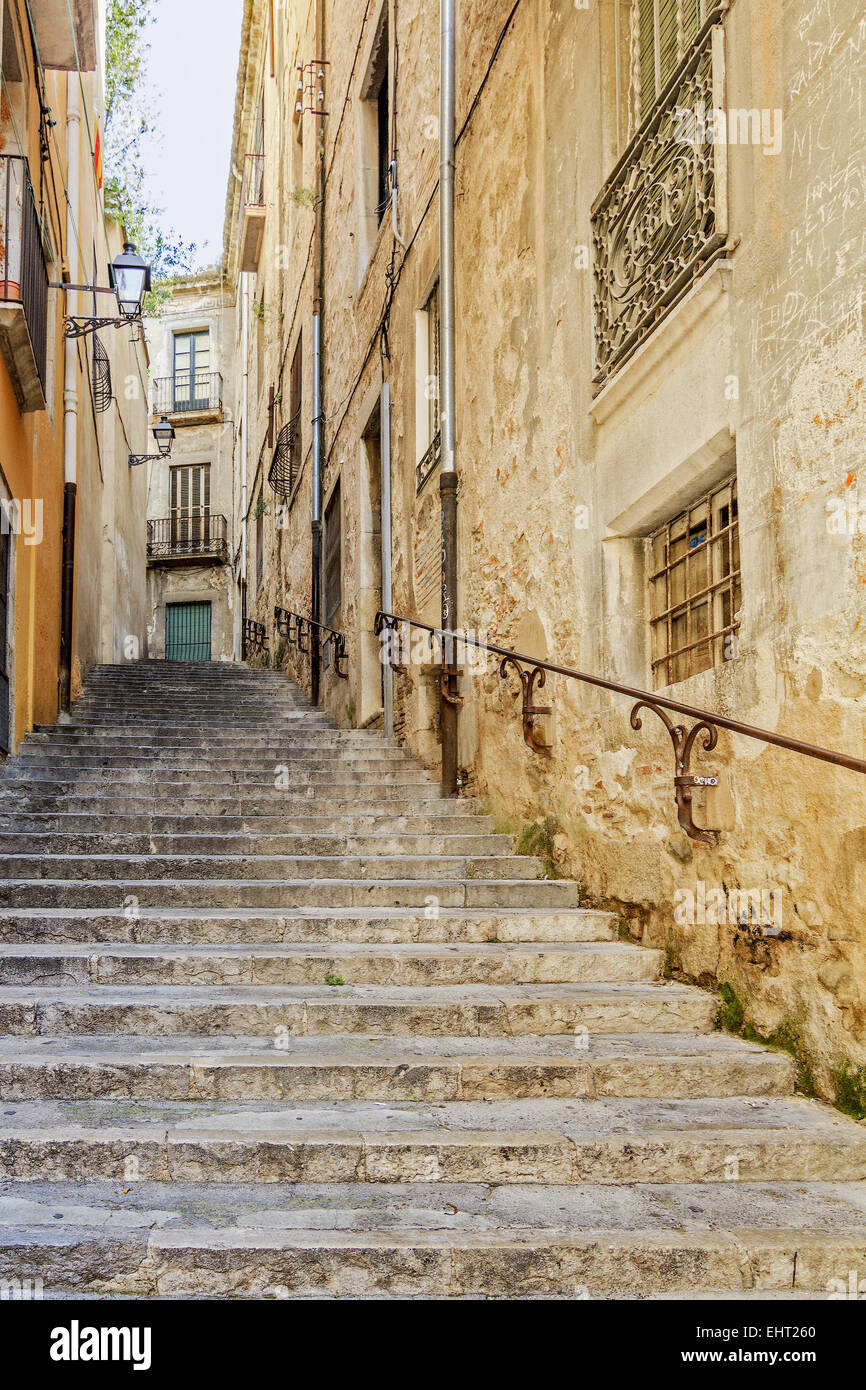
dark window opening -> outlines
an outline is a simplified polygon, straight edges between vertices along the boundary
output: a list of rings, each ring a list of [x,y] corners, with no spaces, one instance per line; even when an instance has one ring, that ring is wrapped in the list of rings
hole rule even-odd
[[[340,484],[338,480],[326,509],[325,518],[325,582],[324,587],[325,609],[325,623],[329,624],[338,612],[342,599],[341,574],[341,509]]]

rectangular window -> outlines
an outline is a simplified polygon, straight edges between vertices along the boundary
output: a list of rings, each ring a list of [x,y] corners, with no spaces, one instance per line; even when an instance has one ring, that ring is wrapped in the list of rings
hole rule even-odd
[[[264,520],[265,502],[263,489],[260,493],[255,511],[256,527],[255,533],[256,539],[256,594],[260,590],[263,580],[264,558]]]
[[[642,119],[648,114],[670,79],[714,5],[715,0],[638,0],[638,38],[640,85],[640,110]]]
[[[360,160],[357,204],[359,213],[359,283],[370,257],[390,199],[391,119],[388,5],[383,3],[374,34],[365,76],[361,83],[358,107]]]
[[[210,521],[210,464],[173,467],[170,472],[171,545],[175,549],[188,545],[192,548],[208,540]]]
[[[173,390],[173,410],[177,412],[207,409],[210,401],[210,338],[209,329],[174,335]]]
[[[325,623],[329,624],[340,608],[342,599],[341,572],[341,509],[340,484],[338,480],[328,503],[325,514],[325,572],[324,599]]]
[[[734,657],[742,599],[736,478],[732,477],[652,535],[648,542],[650,570],[650,607],[653,687],[668,686]]]
[[[291,436],[290,447],[291,491],[299,477],[303,454],[302,406],[303,400],[303,363],[302,340],[300,336],[292,360],[290,371],[289,396]]]
[[[416,428],[418,440],[418,461],[416,465],[416,491],[420,491],[438,466],[441,457],[440,412],[440,302],[439,283],[437,280],[419,317],[419,333],[416,339],[418,381],[416,398],[419,415]]]

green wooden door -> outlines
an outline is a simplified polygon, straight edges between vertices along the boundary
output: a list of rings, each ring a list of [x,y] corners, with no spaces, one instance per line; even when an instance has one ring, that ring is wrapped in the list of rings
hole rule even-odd
[[[206,601],[170,604],[166,605],[166,660],[183,661],[211,661],[211,603]]]

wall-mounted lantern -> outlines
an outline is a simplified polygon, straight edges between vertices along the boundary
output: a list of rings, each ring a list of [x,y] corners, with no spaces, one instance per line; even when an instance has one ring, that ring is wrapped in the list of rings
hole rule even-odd
[[[176,435],[176,431],[165,415],[160,420],[152,431],[159,451],[157,454],[129,455],[129,467],[145,464],[144,463],[170,457],[173,443]]]
[[[120,317],[74,316],[66,319],[64,331],[67,338],[80,338],[105,327],[118,327],[139,323],[141,319],[144,298],[152,285],[151,268],[138,253],[134,244],[126,242],[123,251],[108,268],[110,288],[62,283],[52,285],[52,288],[95,294],[114,294],[117,300]]]

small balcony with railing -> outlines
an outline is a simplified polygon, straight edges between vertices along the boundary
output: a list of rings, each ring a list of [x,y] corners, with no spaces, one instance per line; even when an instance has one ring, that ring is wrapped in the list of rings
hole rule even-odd
[[[19,155],[0,155],[0,350],[5,360],[19,409],[24,413],[45,409],[48,292],[49,282],[40,223],[32,188],[27,158]]]
[[[220,373],[204,370],[191,372],[176,372],[173,376],[154,379],[152,386],[152,410],[155,417],[168,416],[174,424],[198,424],[221,419],[223,403],[223,381]]]
[[[147,521],[147,561],[149,565],[182,564],[198,563],[207,564],[225,564],[228,560],[228,526],[225,516],[207,513],[192,515],[176,515]]]
[[[728,234],[726,147],[712,136],[712,113],[721,103],[724,91],[724,32],[719,4],[705,4],[696,14],[707,16],[678,49],[665,48],[671,66],[661,67],[656,49],[656,71],[653,75],[652,51],[637,55],[632,65],[650,90],[642,93],[638,75],[636,95],[641,115],[640,123],[594,203],[592,211],[593,292],[595,355],[594,387],[600,391],[635,354],[715,260],[725,254]]]
[[[238,239],[239,271],[252,273],[258,269],[264,234],[266,211],[264,188],[265,178],[265,157],[263,153],[248,154],[244,160],[241,184]]]

